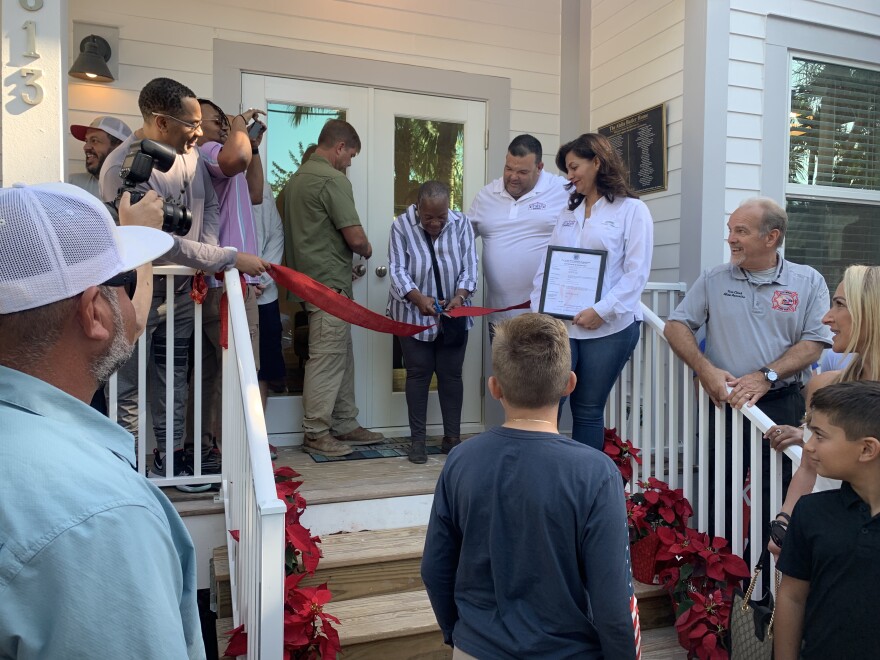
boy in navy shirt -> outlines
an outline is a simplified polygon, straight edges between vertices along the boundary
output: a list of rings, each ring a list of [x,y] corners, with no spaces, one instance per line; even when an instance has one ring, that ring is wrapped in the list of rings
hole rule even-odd
[[[558,400],[574,389],[568,334],[563,323],[547,315],[528,313],[497,324],[492,356],[494,375],[488,380],[489,392],[504,406],[506,422],[461,444],[450,452],[436,489],[421,567],[422,577],[446,643],[454,646],[453,660],[516,660],[520,658],[555,660],[636,660],[638,624],[630,570],[625,504],[620,472],[606,454],[557,433]]]
[[[880,611],[873,602],[880,590],[880,413],[880,382],[852,381],[826,386],[813,395],[807,420],[812,435],[804,447],[804,460],[815,460],[819,475],[844,481],[840,489],[807,495],[795,507],[779,563],[783,577],[777,600],[774,647],[776,660],[802,659],[857,658],[874,656],[880,648]]]

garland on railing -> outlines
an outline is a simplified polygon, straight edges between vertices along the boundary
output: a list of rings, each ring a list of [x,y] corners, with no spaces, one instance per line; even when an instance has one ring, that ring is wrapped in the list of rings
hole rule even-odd
[[[731,552],[725,538],[711,537],[686,526],[694,511],[680,489],[670,489],[667,483],[650,476],[647,481],[638,482],[642,492],[628,493],[626,505],[630,535],[631,562],[634,576],[639,581],[651,584],[659,582],[669,594],[674,608],[675,626],[680,644],[688,651],[688,657],[710,660],[726,660],[729,656],[729,620],[734,588],[750,573],[745,561]],[[606,429],[605,451],[617,464],[626,483],[631,482],[633,470],[632,461],[641,462],[638,449],[621,439],[614,429]]]
[[[332,624],[340,624],[339,619],[323,611],[323,607],[331,600],[331,593],[325,583],[315,587],[300,587],[299,583],[307,575],[314,574],[321,557],[319,537],[311,535],[310,531],[301,524],[300,519],[308,504],[298,491],[303,482],[294,480],[301,476],[288,466],[274,469],[278,497],[285,501],[287,508],[285,520],[285,576],[284,635],[284,659],[289,660],[334,660],[341,649],[338,634]],[[243,624],[228,633],[230,640],[224,654],[232,657],[247,654],[247,634]],[[230,534],[238,542],[238,530],[231,530]]]

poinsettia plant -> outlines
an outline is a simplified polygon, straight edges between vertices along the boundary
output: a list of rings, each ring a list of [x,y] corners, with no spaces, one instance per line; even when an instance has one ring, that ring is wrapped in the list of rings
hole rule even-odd
[[[642,491],[629,494],[627,498],[627,511],[631,542],[647,536],[662,527],[684,530],[693,512],[690,502],[684,497],[682,488],[672,490],[664,481],[651,477],[646,481],[638,482]]]
[[[604,441],[603,452],[611,458],[617,466],[620,471],[624,481],[628,483],[633,479],[633,460],[639,465],[642,465],[642,459],[640,455],[640,450],[633,445],[631,441],[624,441],[617,432],[616,428],[610,429],[604,428]]]
[[[300,523],[301,517],[308,503],[298,491],[303,481],[295,481],[300,475],[287,466],[274,470],[278,496],[287,503],[285,523],[285,575],[284,636],[284,660],[334,660],[341,649],[338,633],[332,625],[340,623],[339,619],[323,611],[324,606],[330,601],[332,594],[325,583],[315,587],[300,587],[300,582],[307,575],[314,574],[321,556],[319,536],[311,536],[311,532]],[[247,653],[247,633],[242,625],[230,632],[230,641],[224,654],[233,657]],[[238,542],[238,532],[231,533]]]

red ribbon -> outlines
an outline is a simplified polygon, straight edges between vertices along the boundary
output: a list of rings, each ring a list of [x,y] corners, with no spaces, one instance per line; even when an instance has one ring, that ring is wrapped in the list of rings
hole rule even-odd
[[[314,305],[340,319],[367,329],[399,336],[412,336],[435,326],[433,325],[417,325],[396,321],[376,313],[366,308],[307,276],[299,272],[281,265],[274,265],[268,273],[275,281],[303,300]],[[451,317],[471,316],[475,317],[497,312],[528,308],[531,304],[527,301],[516,305],[501,309],[495,309],[482,307],[460,306],[444,313]]]

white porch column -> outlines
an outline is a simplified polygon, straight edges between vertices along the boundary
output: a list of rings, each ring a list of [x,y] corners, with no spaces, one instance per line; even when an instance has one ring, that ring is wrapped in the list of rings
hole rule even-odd
[[[2,69],[3,91],[0,131],[2,154],[2,184],[7,187],[18,181],[28,183],[62,181],[64,176],[64,150],[67,112],[68,26],[67,0],[2,0],[2,13],[0,20],[2,27]]]

